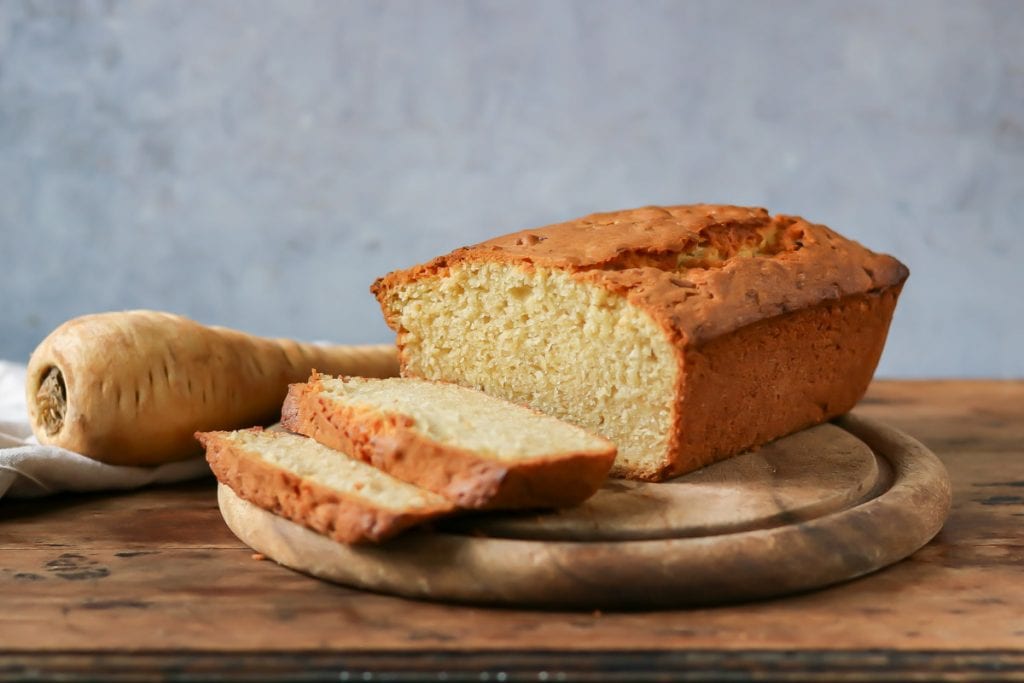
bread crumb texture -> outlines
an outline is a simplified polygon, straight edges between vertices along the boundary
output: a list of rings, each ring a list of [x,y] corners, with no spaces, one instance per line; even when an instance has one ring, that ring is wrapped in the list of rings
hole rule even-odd
[[[450,269],[444,276],[419,280],[400,290],[396,301],[403,332],[401,341],[407,374],[434,379],[458,378],[459,382],[514,402],[524,403],[606,436],[618,446],[617,466],[633,467],[649,453],[665,451],[672,411],[671,398],[676,373],[675,352],[650,316],[603,288],[575,280],[569,273],[549,268],[519,269],[495,263],[463,263]]]

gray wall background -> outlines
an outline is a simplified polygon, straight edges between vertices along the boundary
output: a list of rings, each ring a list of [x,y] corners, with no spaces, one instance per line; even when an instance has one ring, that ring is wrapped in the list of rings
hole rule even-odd
[[[164,309],[261,334],[356,342],[390,339],[367,287],[380,274],[500,233],[604,210],[654,203],[729,202],[801,214],[904,260],[912,271],[879,373],[884,376],[1024,376],[1024,237],[1024,1],[650,2],[315,2],[93,2],[0,0],[0,357],[22,360],[57,323],[85,312],[136,307]]]

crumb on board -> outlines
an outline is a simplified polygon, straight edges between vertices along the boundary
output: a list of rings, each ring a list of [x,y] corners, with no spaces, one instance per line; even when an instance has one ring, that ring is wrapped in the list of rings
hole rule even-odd
[[[266,559],[265,555],[259,552],[251,554],[251,559],[258,561],[262,561]]]

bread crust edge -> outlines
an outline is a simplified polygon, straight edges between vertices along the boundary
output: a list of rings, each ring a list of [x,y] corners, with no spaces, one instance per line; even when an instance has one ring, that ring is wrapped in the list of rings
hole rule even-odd
[[[616,450],[609,440],[606,452],[567,452],[519,463],[495,460],[465,449],[439,443],[420,432],[407,416],[356,406],[350,406],[323,396],[318,385],[312,382],[291,385],[282,412],[282,427],[309,437],[327,446],[350,454],[398,478],[439,494],[465,509],[504,509],[566,507],[578,504],[595,493],[604,482],[615,458]]]
[[[218,481],[227,486],[240,497],[258,506],[339,542],[350,544],[384,541],[411,527],[454,511],[454,505],[404,513],[382,509],[363,499],[334,490],[254,457],[243,447],[228,442],[223,438],[227,431],[196,432],[196,437],[206,450],[206,459]]]

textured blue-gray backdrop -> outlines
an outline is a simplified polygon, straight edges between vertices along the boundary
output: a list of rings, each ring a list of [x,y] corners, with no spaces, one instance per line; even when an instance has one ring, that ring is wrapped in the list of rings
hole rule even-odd
[[[1,0],[0,13],[0,357],[22,360],[57,323],[85,312],[136,307],[165,309],[262,334],[368,343],[391,337],[367,288],[376,275],[497,234],[604,210],[654,203],[730,202],[801,214],[903,259],[912,270],[879,374],[887,376],[1024,376],[1024,225],[1024,2],[561,1],[513,2],[329,2],[325,1],[97,2]]]

